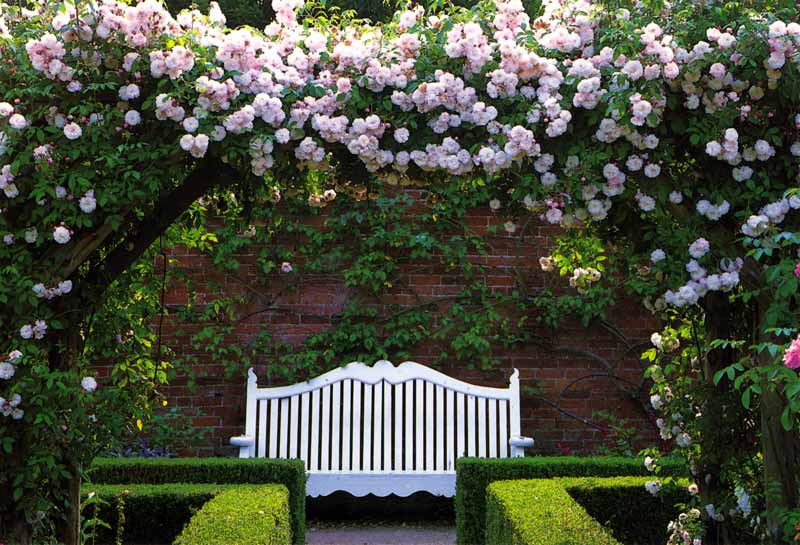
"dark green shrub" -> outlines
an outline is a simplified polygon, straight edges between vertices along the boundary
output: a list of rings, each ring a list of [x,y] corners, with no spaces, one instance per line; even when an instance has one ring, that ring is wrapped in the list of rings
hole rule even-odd
[[[297,543],[305,543],[305,514],[306,476],[303,462],[299,460],[218,458],[177,458],[173,459],[98,458],[93,463],[88,474],[92,482],[98,484],[126,484],[203,483],[232,484],[268,484],[273,483],[285,485],[289,492],[292,523],[292,535]]]
[[[682,479],[674,484],[664,485],[656,497],[652,495],[644,488],[644,484],[653,477],[615,477],[611,478],[563,478],[558,480],[567,491],[591,516],[611,531],[615,538],[628,545],[660,545],[666,542],[666,528],[669,522],[677,517],[680,511],[675,505],[689,501],[688,481]]]
[[[109,524],[111,529],[98,529],[98,543],[114,543],[121,525],[121,535],[124,543],[161,543],[174,540],[195,512],[216,495],[230,486],[214,484],[171,484],[157,485],[138,484],[134,485],[84,485],[82,491],[84,498],[93,492],[103,500],[97,516],[101,520]]]
[[[232,28],[245,25],[261,28],[275,19],[271,0],[217,0],[227,19],[227,24]],[[385,0],[327,0],[326,9],[337,8],[343,10],[354,10],[359,18],[367,18],[377,22],[384,22],[390,20],[400,2]],[[207,12],[209,0],[167,0],[166,4],[172,13],[176,13],[195,4],[202,12]],[[532,18],[539,14],[541,6],[541,0],[522,0],[525,8]],[[468,7],[476,4],[477,0],[455,0],[454,4]],[[433,4],[433,0],[423,0],[416,2],[426,7]]]
[[[460,545],[475,545],[483,542],[486,517],[486,487],[494,481],[503,480],[579,476],[643,476],[647,474],[642,460],[620,457],[534,457],[498,459],[460,458],[457,462],[457,472],[455,506],[457,540]],[[686,473],[683,465],[680,461],[660,460],[661,475],[682,475]]]
[[[292,543],[288,490],[284,485],[272,484],[256,486],[241,486],[221,492],[203,506],[194,516],[175,541],[175,545],[288,545]]]
[[[485,540],[488,545],[622,545],[603,526],[589,515],[584,508],[573,499],[558,480],[522,480],[493,482],[487,489],[486,533]]]

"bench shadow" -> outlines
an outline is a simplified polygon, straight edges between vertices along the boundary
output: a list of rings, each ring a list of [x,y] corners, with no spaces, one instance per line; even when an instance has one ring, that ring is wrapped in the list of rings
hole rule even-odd
[[[436,523],[446,525],[453,525],[455,519],[453,498],[438,496],[425,492],[416,492],[407,497],[391,495],[382,498],[371,494],[361,497],[357,497],[345,492],[336,492],[327,496],[314,498],[310,497],[306,498],[306,513],[308,522],[329,522],[350,521],[371,522],[424,523]]]

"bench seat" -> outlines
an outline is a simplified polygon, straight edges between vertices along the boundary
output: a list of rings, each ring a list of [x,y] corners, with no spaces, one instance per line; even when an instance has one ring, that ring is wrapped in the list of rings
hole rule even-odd
[[[392,494],[403,497],[422,491],[438,496],[455,497],[456,471],[444,472],[407,471],[397,472],[386,471],[354,472],[343,472],[335,473],[315,471],[308,471],[307,495],[311,497],[326,496],[337,491],[343,491],[359,497],[371,494],[382,497]]]

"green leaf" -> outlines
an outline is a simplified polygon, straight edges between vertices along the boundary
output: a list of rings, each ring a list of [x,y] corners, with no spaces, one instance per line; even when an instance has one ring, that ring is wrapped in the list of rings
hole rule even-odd
[[[782,425],[784,429],[788,431],[792,429],[794,419],[793,415],[789,411],[788,406],[783,412],[780,419]]]

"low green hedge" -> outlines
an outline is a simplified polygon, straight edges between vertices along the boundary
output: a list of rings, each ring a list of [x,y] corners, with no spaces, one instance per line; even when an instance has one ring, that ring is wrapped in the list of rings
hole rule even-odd
[[[457,541],[460,545],[473,545],[483,543],[486,523],[486,487],[494,481],[520,479],[591,476],[598,477],[648,475],[642,460],[620,457],[554,457],[534,456],[530,457],[498,459],[460,458],[456,465],[457,475],[455,505]],[[685,467],[679,460],[660,460],[661,475],[685,475]]]
[[[282,484],[289,490],[290,510],[292,521],[292,534],[295,543],[301,544],[305,542],[306,522],[305,518],[306,474],[302,460],[258,459],[216,458],[185,458],[163,459],[129,458],[97,458],[92,465],[88,474],[93,484],[152,484],[185,483],[250,484]]]
[[[590,516],[569,494],[558,480],[517,480],[492,482],[487,488],[486,511],[486,543],[492,545],[622,545],[597,521]]]
[[[82,490],[84,498],[93,493],[101,499],[95,516],[111,526],[110,530],[98,528],[98,543],[114,543],[119,531],[124,543],[162,543],[173,540],[191,518],[202,506],[231,485],[205,484],[179,484],[149,485],[138,484],[134,485],[83,485]],[[91,518],[95,515],[94,508],[88,507],[83,514],[84,518]]]
[[[289,502],[289,492],[285,486],[277,484],[254,486],[241,486],[221,492],[201,508],[194,516],[175,541],[175,545],[288,545],[292,543]]]
[[[666,542],[666,528],[669,522],[677,517],[680,511],[675,505],[689,501],[688,480],[680,479],[672,484],[664,484],[656,496],[651,495],[645,488],[645,483],[654,477],[615,477],[613,478],[563,478],[558,480],[571,496],[595,519],[609,529],[616,538],[627,545],[660,545]]]
[[[675,504],[688,502],[687,479],[678,479],[672,484],[662,486],[658,495],[654,496],[645,490],[645,483],[653,477],[617,477],[605,478],[583,477],[569,477],[544,480],[497,481],[487,487],[486,544],[512,543],[522,545],[596,545],[621,542],[627,545],[659,545],[666,542],[666,525],[680,513]]]

